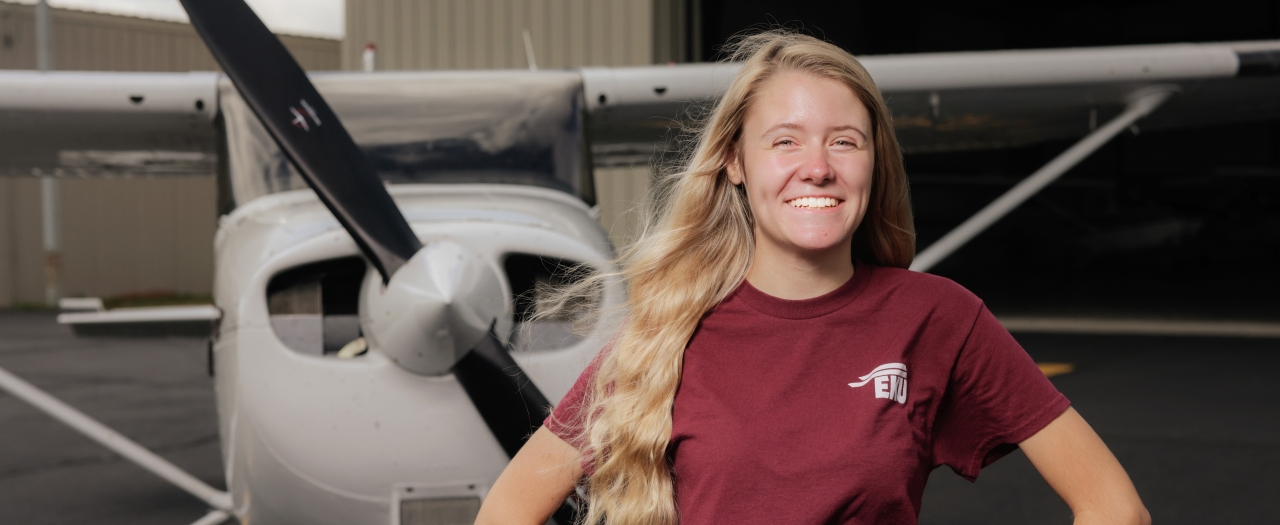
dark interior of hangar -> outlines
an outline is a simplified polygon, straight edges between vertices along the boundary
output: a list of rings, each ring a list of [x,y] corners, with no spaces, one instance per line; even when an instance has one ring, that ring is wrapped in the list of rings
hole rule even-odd
[[[1177,1],[1087,0],[1075,2],[1027,2],[979,0],[970,2],[905,0],[892,2],[857,0],[838,2],[811,0],[776,2],[763,0],[700,0],[700,45],[703,60],[713,57],[717,48],[740,30],[774,24],[796,27],[839,44],[856,54],[879,54],[1124,45],[1183,42],[1213,42],[1280,38],[1280,2],[1235,0],[1221,1]]]
[[[956,279],[984,297],[999,314],[999,308],[1096,311],[1101,300],[1117,310],[1152,315],[1275,318],[1280,312],[1273,299],[1280,288],[1274,269],[1280,262],[1280,120],[1144,133],[1140,123],[1120,136],[932,270]],[[691,59],[712,59],[732,36],[746,29],[783,25],[832,41],[857,54],[882,54],[1280,39],[1280,2],[1217,2],[1091,1],[1064,3],[903,1],[899,2],[746,1],[702,0],[691,14]],[[919,248],[927,246],[1072,144],[1065,140],[1009,150],[907,155],[906,166],[911,179]],[[1051,306],[1036,297],[1053,297]]]

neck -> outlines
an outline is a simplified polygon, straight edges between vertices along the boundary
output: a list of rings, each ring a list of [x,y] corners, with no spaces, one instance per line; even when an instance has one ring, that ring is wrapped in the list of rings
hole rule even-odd
[[[758,290],[775,297],[792,300],[808,299],[828,293],[845,284],[854,275],[854,266],[851,255],[851,246],[847,244],[817,254],[793,252],[768,248],[758,243],[746,280]]]

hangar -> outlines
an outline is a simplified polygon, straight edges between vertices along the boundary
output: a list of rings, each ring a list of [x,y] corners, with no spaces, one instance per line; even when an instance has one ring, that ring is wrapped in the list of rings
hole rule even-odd
[[[1143,1],[1037,8],[1035,13],[1011,13],[994,3],[960,11],[944,2],[916,1],[889,8],[861,1],[843,5],[824,19],[818,3],[719,2],[708,0],[628,0],[619,2],[492,0],[471,2],[387,0],[347,0],[343,40],[285,35],[284,40],[309,70],[360,70],[365,46],[373,43],[379,70],[515,68],[539,67],[624,66],[710,60],[721,43],[738,31],[768,21],[794,24],[864,54],[1266,39],[1280,34],[1268,3],[1242,4],[1198,18],[1195,9],[1166,12],[1160,20],[1142,20]],[[993,263],[1003,269],[1037,268],[1022,284],[1045,285],[1046,274],[1059,282],[1048,287],[1070,296],[1079,288],[1072,279],[1099,266],[1128,268],[1124,279],[1157,273],[1164,279],[1230,268],[1264,268],[1277,262],[1276,174],[1280,172],[1275,121],[1178,132],[1126,134],[1096,153],[1052,187],[939,267],[939,271],[980,288],[979,280],[1008,272],[982,272]],[[152,292],[208,294],[211,271],[210,242],[217,214],[211,175],[115,177],[63,175],[62,210],[62,295],[114,296]],[[64,9],[53,9],[54,69],[161,71],[212,69],[214,65],[186,24]],[[1067,146],[1060,141],[997,151],[908,152],[922,248]],[[38,181],[29,172],[0,175],[0,306],[35,306],[45,303]],[[651,173],[651,151],[629,156],[613,155],[594,167],[602,222],[617,242],[628,238],[634,226],[630,212],[642,201]],[[33,7],[28,4],[0,3],[0,68],[35,68]],[[1207,290],[1234,288],[1233,295],[1212,295],[1218,302],[1275,289],[1274,281],[1244,289],[1207,282],[1195,285]],[[1132,295],[1161,303],[1158,281]],[[1042,21],[1033,32],[1017,18],[1024,15]],[[1240,313],[1257,312],[1257,300],[1241,302]]]

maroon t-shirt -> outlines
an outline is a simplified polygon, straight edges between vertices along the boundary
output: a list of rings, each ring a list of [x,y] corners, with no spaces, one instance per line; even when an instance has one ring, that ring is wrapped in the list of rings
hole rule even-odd
[[[853,279],[828,294],[805,300],[785,300],[767,295],[745,282],[701,321],[685,352],[682,378],[673,407],[673,432],[668,451],[672,463],[677,503],[682,525],[803,523],[820,524],[916,523],[928,472],[944,464],[972,482],[982,467],[998,459],[1060,415],[1070,405],[978,298],[950,280],[932,275],[858,263]],[[578,430],[562,423],[581,420],[577,416],[595,366],[588,368],[545,423],[551,431],[568,441]]]

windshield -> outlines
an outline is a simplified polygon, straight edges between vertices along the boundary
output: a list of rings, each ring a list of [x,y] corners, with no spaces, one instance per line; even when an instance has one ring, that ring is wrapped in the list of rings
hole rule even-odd
[[[335,73],[312,75],[311,80],[341,120],[379,176],[388,183],[494,183],[531,185],[561,190],[594,205],[594,196],[581,115],[582,80],[578,73],[511,71],[376,73],[371,74]],[[220,84],[220,104],[226,140],[223,173],[229,180],[233,207],[264,195],[308,187],[228,80]]]

